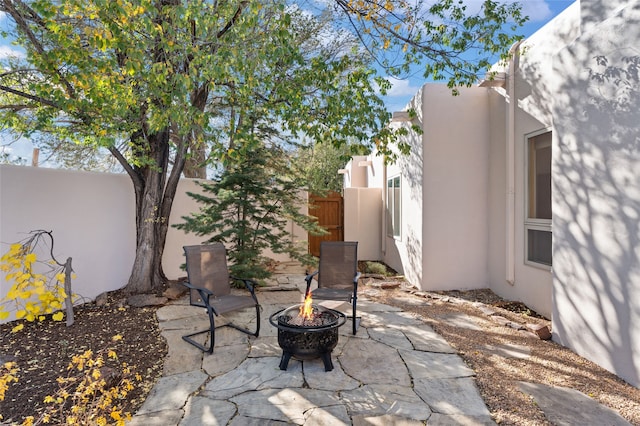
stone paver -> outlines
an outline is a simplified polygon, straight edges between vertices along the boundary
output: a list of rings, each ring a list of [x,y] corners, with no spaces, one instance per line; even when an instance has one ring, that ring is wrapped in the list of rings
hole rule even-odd
[[[236,368],[247,358],[250,351],[250,346],[244,343],[223,346],[218,348],[214,348],[215,356],[205,356],[201,362],[202,364],[202,370],[207,373],[210,377],[215,377],[230,372]]]
[[[496,424],[491,417],[487,415],[483,416],[455,415],[448,415],[435,413],[428,419],[428,425],[431,426],[495,426]]]
[[[365,384],[377,383],[382,384],[410,386],[411,380],[407,368],[397,350],[386,345],[372,340],[352,339],[346,344],[342,354],[338,359],[346,374]]]
[[[401,350],[400,354],[404,361],[413,379],[424,379],[458,378],[474,376],[474,371],[468,367],[458,355],[445,353],[439,353]]]
[[[330,373],[331,377],[328,381],[327,376],[327,372],[325,371],[323,362],[319,359],[317,360],[304,361],[304,377],[306,382],[309,387],[315,389],[336,391],[356,389],[361,385],[361,382],[351,377],[344,372],[340,363],[338,362],[334,362],[334,370]]]
[[[434,331],[428,324],[408,328],[402,331],[411,342],[416,350],[432,352],[449,353],[456,353],[455,349],[451,347],[445,339]]]
[[[202,394],[215,399],[228,399],[237,395],[253,390],[268,387],[280,388],[291,387],[301,387],[303,384],[303,378],[300,364],[296,362],[290,362],[287,372],[283,373],[278,367],[279,362],[279,358],[250,358],[246,359],[236,368],[223,375],[216,377],[209,381],[202,392]]]
[[[326,373],[321,359],[303,360],[291,359],[285,372],[278,368],[282,353],[277,340],[278,330],[269,323],[269,315],[303,301],[304,277],[300,271],[291,272],[286,269],[271,281],[270,287],[258,289],[258,297],[262,307],[260,338],[250,337],[228,327],[217,329],[214,354],[206,354],[182,340],[182,335],[209,327],[204,309],[189,306],[188,297],[182,297],[159,309],[157,314],[162,334],[167,340],[168,348],[163,375],[129,425],[193,426],[197,425],[274,426],[297,424],[309,426],[340,425],[393,425],[397,426],[432,425],[482,426],[495,424],[474,383],[474,373],[443,338],[420,319],[395,307],[368,301],[362,295],[358,302],[359,329],[356,336],[352,336],[350,319],[339,331],[339,341],[332,354],[334,369]],[[579,424],[628,425],[616,412],[601,407],[587,396],[566,390],[521,382],[521,390],[533,396],[552,422],[562,425],[580,418]],[[255,311],[216,318],[216,326],[231,321],[250,327],[256,326]],[[530,355],[522,346],[486,347],[487,354],[515,357]],[[476,322],[468,316],[449,316],[444,320],[457,327],[476,329]],[[325,306],[350,314],[350,304],[328,301]]]
[[[132,421],[125,423],[129,426],[156,426],[179,425],[184,417],[184,411],[181,409],[175,409],[171,410],[167,410],[157,411],[153,413],[139,413],[130,420]]]
[[[367,330],[370,337],[374,340],[385,344],[394,348],[399,349],[413,350],[413,345],[409,339],[401,332],[395,333],[389,333],[389,329],[380,325],[379,327],[371,328]]]
[[[352,417],[352,426],[383,426],[387,425],[402,426],[420,426],[425,425],[423,421],[402,418],[395,416],[389,415],[375,416],[361,415],[357,415]]]
[[[183,344],[182,335],[187,334],[183,331],[177,330],[172,330],[168,331],[164,331],[160,334],[167,340],[168,352],[163,365],[163,376],[168,376],[191,371],[197,371],[201,367],[203,359],[203,352],[191,344],[187,347]]]
[[[451,378],[435,379],[419,378],[414,381],[414,390],[429,406],[433,412],[443,414],[465,415],[476,416],[491,416],[479,393],[472,378],[465,377],[461,378]]]
[[[237,405],[240,414],[246,417],[280,421],[303,425],[309,416],[313,415],[316,417],[324,415],[325,424],[329,425],[336,424],[350,424],[350,420],[345,408],[338,397],[334,392],[303,388],[287,387],[289,388],[267,389],[241,394],[229,399]]]
[[[153,413],[159,411],[182,409],[185,405],[187,398],[201,386],[207,380],[208,376],[200,371],[194,371],[173,375],[161,378],[153,389],[152,389],[145,402],[137,413],[139,415]]]
[[[219,400],[215,400],[204,397],[194,396],[189,399],[185,407],[184,417],[180,423],[180,426],[212,426],[227,425],[230,420],[236,415],[237,411],[235,404],[231,402]]]
[[[349,409],[354,415],[369,416],[391,416],[423,421],[429,418],[431,414],[431,410],[410,387],[405,386],[376,384],[374,385],[367,385],[351,391],[342,392],[342,399]]]

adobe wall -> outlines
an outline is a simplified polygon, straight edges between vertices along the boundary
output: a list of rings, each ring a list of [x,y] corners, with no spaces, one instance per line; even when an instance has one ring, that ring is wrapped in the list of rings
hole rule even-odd
[[[640,82],[638,78],[640,27],[640,1],[627,1],[627,7],[597,25],[599,16],[588,16],[586,29],[576,41],[558,54],[553,60],[554,74],[564,76],[555,89],[557,96],[553,111],[558,137],[554,142],[553,167],[554,179],[553,194],[554,269],[553,292],[553,331],[555,340],[613,372],[636,387],[640,386],[640,139],[638,131],[640,120]],[[599,10],[595,1],[589,1],[590,8],[582,8],[583,20],[589,11]]]

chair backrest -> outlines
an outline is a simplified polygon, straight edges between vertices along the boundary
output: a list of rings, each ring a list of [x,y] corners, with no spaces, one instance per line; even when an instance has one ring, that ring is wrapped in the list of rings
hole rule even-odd
[[[211,291],[217,296],[229,295],[231,289],[229,273],[227,265],[226,250],[222,243],[215,243],[206,245],[183,246],[186,257],[186,265],[189,284],[190,283],[195,286],[205,288]],[[200,297],[197,291],[191,290],[191,304],[201,305]]]
[[[320,245],[320,256],[318,274],[318,288],[353,289],[353,281],[357,271],[357,242],[331,241],[323,241]]]

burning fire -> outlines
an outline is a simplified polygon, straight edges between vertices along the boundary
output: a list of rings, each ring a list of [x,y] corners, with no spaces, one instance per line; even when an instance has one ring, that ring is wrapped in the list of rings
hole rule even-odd
[[[304,303],[300,306],[299,316],[303,318],[305,320],[312,320],[314,317],[314,310],[312,304],[312,298],[311,293],[308,293],[305,298],[305,299]]]

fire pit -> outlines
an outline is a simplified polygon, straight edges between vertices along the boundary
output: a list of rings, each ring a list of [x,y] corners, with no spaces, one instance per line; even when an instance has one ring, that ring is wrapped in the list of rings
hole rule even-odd
[[[269,320],[272,325],[278,328],[278,342],[283,351],[279,368],[286,371],[291,356],[302,361],[321,357],[324,363],[325,371],[331,371],[333,367],[331,353],[338,343],[338,328],[346,322],[346,316],[338,311],[312,304],[311,297],[307,296],[303,304],[293,306],[276,312],[270,316]]]

